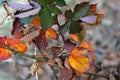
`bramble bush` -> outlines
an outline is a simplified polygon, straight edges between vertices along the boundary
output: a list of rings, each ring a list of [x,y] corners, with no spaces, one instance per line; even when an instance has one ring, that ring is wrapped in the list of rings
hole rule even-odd
[[[59,69],[62,76],[61,80],[70,80],[75,77],[77,76],[77,77],[81,78],[86,74],[86,78],[90,78],[91,77],[87,74],[93,75],[88,72],[96,72],[94,63],[95,57],[94,52],[91,45],[87,41],[83,40],[85,39],[86,32],[86,28],[85,24],[91,26],[99,24],[101,21],[101,19],[104,15],[100,13],[97,13],[97,3],[95,4],[90,4],[89,2],[85,2],[79,3],[75,5],[74,9],[69,9],[63,12],[61,8],[65,6],[68,6],[71,0],[21,0],[18,2],[15,0],[0,0],[0,8],[3,12],[2,13],[6,15],[3,15],[4,19],[0,18],[0,25],[4,24],[6,19],[9,17],[12,19],[12,27],[11,36],[7,37],[9,36],[0,37],[0,60],[2,61],[7,59],[11,57],[11,54],[25,56],[36,60],[32,65],[29,73],[33,76],[34,76],[36,72],[41,76],[44,75],[44,71],[42,68],[42,64],[43,66],[46,62],[50,67],[58,66]],[[37,55],[28,55],[26,52],[29,47],[25,44],[34,45],[38,48],[39,52]],[[59,43],[62,45],[54,45],[50,46],[47,44],[51,43],[51,42],[47,40],[52,39],[50,40],[54,42],[57,42],[61,40],[62,37],[62,43]],[[61,19],[60,15],[64,17],[61,22],[59,19],[60,17]],[[56,80],[57,78],[55,75],[54,78]],[[54,68],[52,68],[53,70],[54,72]]]

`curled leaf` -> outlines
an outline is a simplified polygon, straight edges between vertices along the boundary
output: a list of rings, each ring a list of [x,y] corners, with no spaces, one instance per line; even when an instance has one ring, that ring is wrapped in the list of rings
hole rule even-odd
[[[0,60],[4,60],[10,58],[10,56],[12,52],[10,50],[0,47]]]

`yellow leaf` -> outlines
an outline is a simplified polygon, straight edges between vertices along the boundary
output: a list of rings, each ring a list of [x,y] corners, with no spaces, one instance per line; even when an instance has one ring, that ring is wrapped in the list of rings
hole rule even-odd
[[[75,70],[81,73],[85,72],[85,71],[89,70],[90,66],[90,61],[88,57],[86,56],[76,56],[70,55],[68,59],[70,66]]]

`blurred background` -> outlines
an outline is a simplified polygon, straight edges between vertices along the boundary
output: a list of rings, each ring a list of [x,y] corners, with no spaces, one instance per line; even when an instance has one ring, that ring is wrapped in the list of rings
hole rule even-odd
[[[112,73],[110,77],[113,78],[110,80],[117,80],[114,77],[114,71],[119,67],[118,71],[120,71],[120,0],[74,0],[74,4],[76,4],[85,1],[90,1],[92,3],[98,3],[98,7],[97,5],[98,11],[100,13],[104,13],[105,16],[104,17],[102,20],[101,24],[98,25],[90,28],[87,28],[87,33],[86,40],[90,42],[94,50],[96,57],[95,63],[97,66],[98,67],[102,69],[100,72],[100,73],[105,74],[107,74],[108,71]],[[19,56],[15,56],[18,58],[14,60],[15,59],[10,58],[10,59],[3,62],[0,62],[0,80],[35,80],[35,78],[32,78],[28,73],[31,65],[34,61],[28,58],[23,57]],[[50,78],[51,76],[49,75],[52,75],[51,70],[48,70],[46,74],[47,77],[48,75],[48,78],[44,77],[41,79],[39,80],[51,80]],[[27,52],[29,53],[33,53],[34,49],[34,46],[30,46],[31,50]],[[104,78],[98,78],[94,80],[107,80]],[[46,68],[46,69],[50,69],[47,65]],[[69,7],[71,7],[70,5]],[[120,76],[120,73],[119,74]]]

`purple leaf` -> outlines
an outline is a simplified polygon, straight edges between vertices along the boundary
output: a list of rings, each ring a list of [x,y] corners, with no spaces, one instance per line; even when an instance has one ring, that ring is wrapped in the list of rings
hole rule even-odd
[[[79,19],[82,21],[90,24],[94,24],[96,22],[97,16],[93,15],[89,16],[87,16]]]
[[[41,6],[37,3],[31,0],[30,1],[30,2],[33,6],[33,9],[31,10],[20,13],[16,14],[15,17],[20,18],[22,18],[29,17],[29,16],[37,14],[41,8]]]
[[[28,10],[34,8],[30,5],[28,5],[17,3],[10,1],[7,2],[9,6],[17,10]]]

